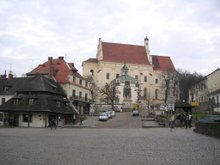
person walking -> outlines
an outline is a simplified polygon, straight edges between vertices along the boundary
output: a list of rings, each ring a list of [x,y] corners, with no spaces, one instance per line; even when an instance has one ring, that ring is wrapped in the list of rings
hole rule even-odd
[[[190,129],[192,126],[191,124],[192,120],[192,115],[193,114],[189,113],[188,118],[188,125]]]
[[[186,130],[188,127],[189,121],[189,117],[187,112],[184,118],[184,122]]]
[[[56,123],[54,117],[49,123],[49,124],[51,131],[53,127],[54,127],[56,131]]]
[[[171,113],[169,124],[170,128],[171,133],[172,132],[175,124],[175,118],[174,114]]]

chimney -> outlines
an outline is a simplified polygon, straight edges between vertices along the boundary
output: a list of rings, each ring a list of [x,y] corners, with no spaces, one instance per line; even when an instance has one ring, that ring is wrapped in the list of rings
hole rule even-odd
[[[10,71],[9,70],[8,79],[12,79],[13,77],[13,73],[14,72]]]
[[[53,59],[52,57],[48,57],[48,61],[49,73],[49,77],[52,77],[54,74],[54,70],[53,61],[52,63]]]
[[[52,57],[48,57],[48,60],[51,65],[52,63],[53,58]]]
[[[58,59],[63,60],[64,58],[65,57],[62,56],[58,57]]]

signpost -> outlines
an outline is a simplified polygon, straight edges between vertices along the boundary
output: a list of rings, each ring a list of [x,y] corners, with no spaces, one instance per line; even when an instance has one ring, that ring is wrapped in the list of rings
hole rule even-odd
[[[191,102],[191,106],[199,106],[199,102]]]
[[[167,110],[169,111],[173,110],[171,111],[175,111],[175,103],[176,99],[175,96],[168,96],[166,104],[167,104]]]

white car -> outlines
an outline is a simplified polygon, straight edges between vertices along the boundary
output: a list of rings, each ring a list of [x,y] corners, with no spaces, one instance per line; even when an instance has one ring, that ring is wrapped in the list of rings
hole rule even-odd
[[[115,117],[115,111],[111,110],[113,111],[110,111],[111,117]]]
[[[101,114],[100,112],[99,119],[101,121],[107,121],[108,119],[109,118],[107,113],[106,112],[102,112]]]
[[[139,116],[139,110],[136,109],[132,111],[132,115],[135,116]]]

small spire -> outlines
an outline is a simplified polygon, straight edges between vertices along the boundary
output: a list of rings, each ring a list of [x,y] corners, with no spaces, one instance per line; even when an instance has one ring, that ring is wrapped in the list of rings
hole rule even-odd
[[[147,33],[146,36],[144,40],[148,40],[147,41],[149,40],[147,36]]]

